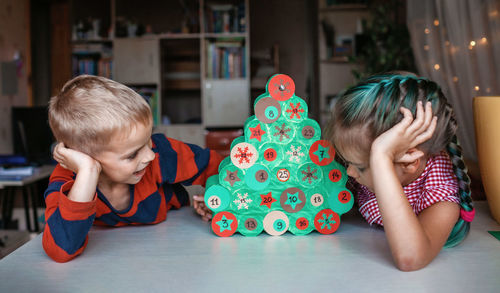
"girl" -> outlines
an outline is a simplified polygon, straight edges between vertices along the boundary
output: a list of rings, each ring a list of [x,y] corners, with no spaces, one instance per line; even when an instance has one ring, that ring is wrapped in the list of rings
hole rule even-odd
[[[353,180],[353,189],[360,212],[369,223],[383,225],[393,258],[398,268],[404,271],[418,270],[430,263],[443,247],[455,246],[465,238],[474,214],[469,186],[470,182],[456,135],[457,124],[452,109],[437,84],[426,79],[410,75],[387,74],[370,78],[346,90],[337,101],[333,111],[333,115],[326,132],[347,167],[347,173]]]

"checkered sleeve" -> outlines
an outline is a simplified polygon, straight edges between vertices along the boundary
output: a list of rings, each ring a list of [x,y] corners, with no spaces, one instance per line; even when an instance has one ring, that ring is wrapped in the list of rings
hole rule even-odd
[[[458,195],[458,183],[456,175],[454,173],[452,164],[449,158],[446,154],[441,154],[434,157],[431,163],[430,169],[424,184],[422,194],[418,197],[413,206],[414,211],[417,215],[426,208],[438,202],[445,201],[460,203]]]

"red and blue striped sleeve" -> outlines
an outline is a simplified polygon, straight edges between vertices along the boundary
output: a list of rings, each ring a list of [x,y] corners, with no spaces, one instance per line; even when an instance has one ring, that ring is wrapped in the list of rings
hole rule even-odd
[[[152,136],[153,144],[153,150],[159,154],[159,165],[161,172],[162,182],[171,184],[178,183],[185,185],[200,185],[204,186],[208,177],[218,173],[218,167],[223,157],[216,152],[208,149],[204,149],[196,145],[186,143],[167,137],[162,134],[156,134]]]
[[[67,198],[67,194],[71,189],[74,182],[75,174],[59,165],[57,165],[50,178],[48,187],[44,194],[46,205],[45,218],[46,224],[44,230],[42,241],[43,247],[48,256],[58,262],[67,262],[83,252],[86,246],[88,239],[88,233],[93,223],[95,217],[97,197],[91,202],[74,202]]]

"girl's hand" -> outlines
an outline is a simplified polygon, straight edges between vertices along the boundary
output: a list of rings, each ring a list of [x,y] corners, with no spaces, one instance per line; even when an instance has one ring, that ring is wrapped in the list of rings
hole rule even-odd
[[[432,115],[432,110],[431,103],[427,102],[424,110],[421,100],[417,104],[416,116],[414,120],[412,113],[407,109],[402,106],[400,110],[404,117],[400,122],[376,138],[371,147],[371,156],[385,156],[393,162],[404,163],[409,163],[424,155],[423,152],[414,148],[419,145],[430,139],[434,133],[437,123],[437,117]]]
[[[204,200],[204,196],[202,195],[194,195],[193,198],[193,205],[196,213],[201,216],[203,221],[210,221],[212,218],[212,212],[206,206]]]
[[[53,157],[61,166],[78,174],[78,173],[84,169],[91,170],[97,170],[98,173],[100,173],[101,169],[100,163],[88,155],[82,152],[68,148],[61,142],[54,146]]]

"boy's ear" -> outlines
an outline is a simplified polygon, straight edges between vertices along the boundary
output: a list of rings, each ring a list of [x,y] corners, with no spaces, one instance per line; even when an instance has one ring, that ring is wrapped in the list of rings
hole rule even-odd
[[[412,148],[408,150],[407,150],[401,158],[397,159],[395,163],[399,163],[405,168],[410,167],[415,164],[418,168],[418,164],[420,160],[424,155],[424,152],[416,148]]]

